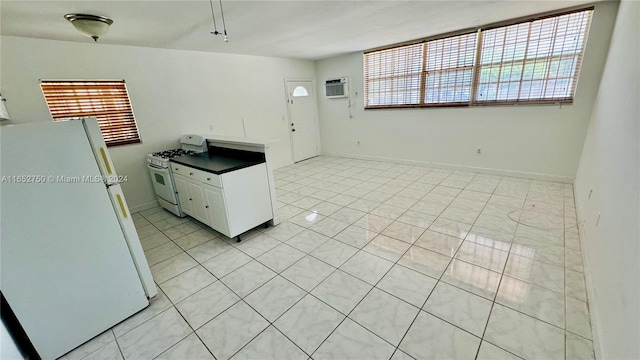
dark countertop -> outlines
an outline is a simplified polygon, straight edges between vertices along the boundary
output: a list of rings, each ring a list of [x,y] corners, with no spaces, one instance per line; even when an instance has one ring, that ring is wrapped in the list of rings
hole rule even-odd
[[[231,157],[223,154],[209,153],[201,153],[203,154],[191,155],[187,155],[173,158],[169,161],[176,163],[195,168],[204,171],[220,175],[229,172],[241,169],[262,163],[265,163],[264,158]]]

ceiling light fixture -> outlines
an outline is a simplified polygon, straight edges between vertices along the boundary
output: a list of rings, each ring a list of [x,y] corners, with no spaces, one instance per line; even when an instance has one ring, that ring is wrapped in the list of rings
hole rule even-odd
[[[212,16],[214,28],[214,31],[211,32],[211,34],[216,35],[224,35],[224,42],[228,42],[227,32],[226,27],[224,15],[224,13],[221,0],[219,0],[219,4],[220,8],[222,21],[223,25],[223,31],[222,33],[217,30],[217,28],[215,16],[214,11],[213,2],[214,1],[210,0],[210,3]]]
[[[108,32],[110,26],[113,22],[113,20],[105,17],[85,14],[67,14],[63,17],[70,22],[78,31],[92,38],[97,42],[98,38]]]

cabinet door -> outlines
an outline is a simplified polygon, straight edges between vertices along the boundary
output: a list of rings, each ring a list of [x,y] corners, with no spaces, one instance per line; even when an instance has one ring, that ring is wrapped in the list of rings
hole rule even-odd
[[[229,227],[223,190],[212,186],[205,186],[204,190],[208,207],[209,223],[212,228],[228,236],[229,236]]]
[[[193,215],[193,210],[190,192],[189,193],[188,179],[178,174],[174,174],[174,179],[177,191],[178,199],[180,205],[182,209],[182,211],[189,215]]]
[[[205,200],[203,190],[203,185],[192,180],[188,182],[189,186],[189,190],[191,197],[191,203],[194,215],[191,215],[198,220],[204,223],[208,223],[208,212],[205,204]]]

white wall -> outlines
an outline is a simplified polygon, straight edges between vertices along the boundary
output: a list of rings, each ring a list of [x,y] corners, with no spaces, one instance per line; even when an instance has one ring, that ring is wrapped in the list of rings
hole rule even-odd
[[[595,10],[576,96],[573,105],[533,105],[387,110],[364,110],[362,52],[318,61],[317,68],[320,95],[325,93],[322,87],[324,80],[334,77],[350,76],[351,85],[353,118],[349,118],[348,100],[329,99],[319,96],[319,107],[323,154],[331,154],[400,159],[439,164],[501,170],[508,172],[550,175],[545,177],[562,181],[572,179],[575,173],[611,34],[617,3],[598,3]],[[482,149],[482,155],[475,155],[478,148]]]
[[[640,359],[640,190],[640,104],[640,55],[640,3],[633,1],[622,1],[620,7],[605,68],[591,118],[575,182],[575,191],[579,217],[584,219],[580,229],[586,261],[590,308],[597,342],[602,359]],[[590,200],[589,193],[593,188]],[[600,219],[596,225],[599,213]]]
[[[247,136],[280,140],[272,147],[275,167],[292,163],[285,97],[284,77],[315,79],[315,62],[275,58],[96,44],[68,42],[1,36],[0,40],[1,58],[1,94],[5,97],[13,122],[52,121],[39,86],[38,79],[125,79],[143,143],[109,148],[119,175],[127,175],[130,181],[122,186],[129,204],[133,210],[155,201],[152,186],[145,164],[146,153],[178,147],[178,137],[184,133],[212,133],[236,136],[244,136],[243,118]]]

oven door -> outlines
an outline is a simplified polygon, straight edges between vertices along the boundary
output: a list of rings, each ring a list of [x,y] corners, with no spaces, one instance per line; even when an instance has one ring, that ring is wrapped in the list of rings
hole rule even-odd
[[[156,195],[157,196],[175,205],[178,203],[177,198],[175,192],[175,187],[170,172],[169,168],[161,168],[148,164],[147,166],[149,170]]]

